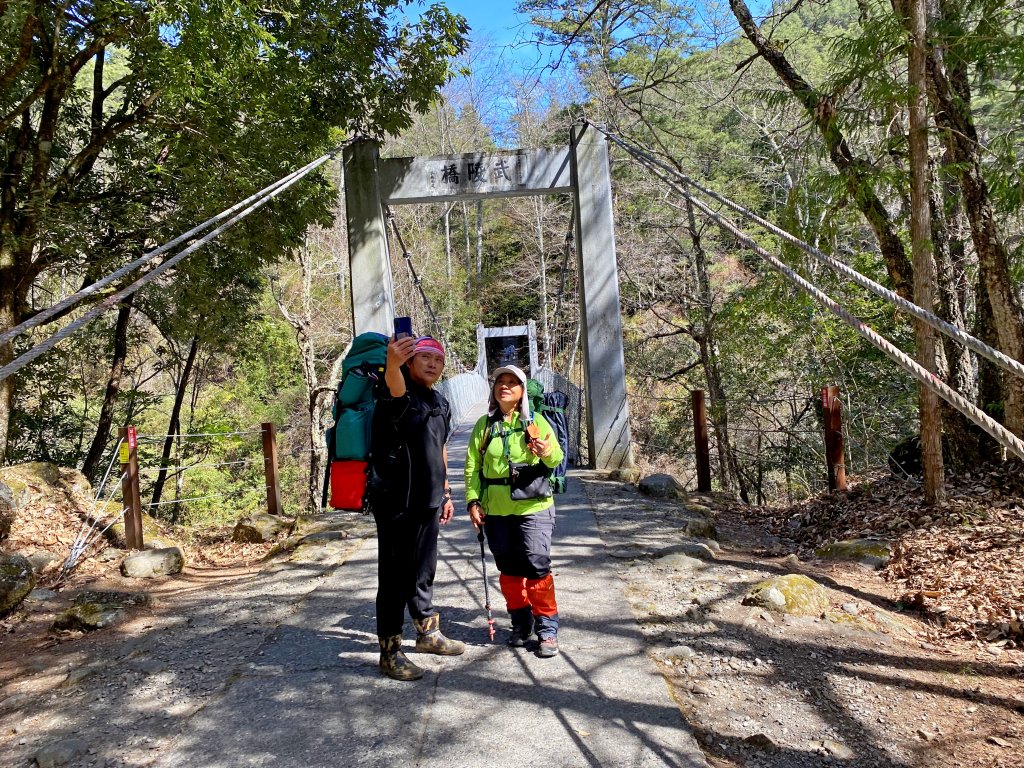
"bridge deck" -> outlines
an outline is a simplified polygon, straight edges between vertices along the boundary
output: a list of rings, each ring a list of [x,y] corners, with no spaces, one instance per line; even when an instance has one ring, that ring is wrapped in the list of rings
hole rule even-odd
[[[312,591],[263,646],[254,671],[231,684],[221,699],[198,713],[160,764],[200,766],[435,766],[447,768],[543,766],[707,766],[658,673],[644,653],[643,642],[604,547],[589,504],[575,484],[557,500],[558,520],[553,553],[562,626],[560,656],[541,660],[528,651],[505,647],[507,622],[492,560],[488,561],[492,603],[500,630],[493,645],[487,638],[479,547],[462,504],[461,469],[469,428],[478,408],[452,441],[450,456],[459,517],[443,531],[435,595],[447,633],[468,643],[466,654],[452,659],[410,653],[429,673],[419,682],[401,684],[378,673],[374,623],[376,548],[372,539]],[[406,633],[407,651],[412,645],[410,627]]]

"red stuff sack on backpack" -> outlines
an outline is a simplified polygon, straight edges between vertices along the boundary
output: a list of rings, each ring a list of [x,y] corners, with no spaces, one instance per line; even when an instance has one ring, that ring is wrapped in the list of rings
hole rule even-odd
[[[368,463],[364,461],[352,460],[332,461],[330,468],[330,485],[331,491],[330,506],[335,509],[358,511],[363,509],[367,477],[366,472]]]

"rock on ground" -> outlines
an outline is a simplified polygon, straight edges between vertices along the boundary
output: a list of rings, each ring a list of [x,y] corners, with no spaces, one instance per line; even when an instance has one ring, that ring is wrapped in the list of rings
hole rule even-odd
[[[47,462],[31,462],[0,468],[0,482],[10,489],[15,507],[19,509],[38,501],[45,501],[72,496],[82,499],[91,499],[93,495],[91,485],[82,473],[73,469],[63,468]]]
[[[84,740],[77,738],[68,738],[47,745],[38,752],[35,758],[39,768],[56,768],[70,764],[75,759],[84,755],[88,752],[88,745]]]
[[[54,630],[74,630],[91,631],[111,626],[123,620],[132,608],[150,604],[150,599],[147,595],[119,592],[86,591],[77,596],[72,607],[57,617],[52,626]]]
[[[156,519],[142,511],[143,546],[149,549],[154,547],[161,548],[168,548],[180,545],[168,538],[161,529]],[[125,523],[122,517],[110,527],[106,534],[108,540],[118,548],[127,548]]]
[[[0,614],[7,612],[17,606],[32,590],[35,586],[35,574],[29,560],[21,555],[0,553]]]
[[[807,616],[818,616],[830,609],[830,602],[826,590],[809,577],[799,574],[788,574],[783,576],[765,580],[755,585],[743,600],[743,604],[760,607],[774,612]]]
[[[638,486],[640,491],[645,494],[650,496],[662,498],[675,498],[682,499],[686,496],[684,488],[675,477],[667,474],[656,474],[644,478],[640,481]]]
[[[275,540],[282,533],[290,529],[290,521],[278,516],[262,513],[247,516],[240,519],[236,525],[232,537],[233,541],[241,543],[262,543]]]
[[[168,548],[149,550],[128,556],[121,563],[121,575],[132,578],[149,578],[180,573],[184,566],[184,558],[181,551],[177,546]]]
[[[5,483],[0,483],[0,542],[9,535],[15,519],[17,511],[17,506],[15,502],[14,495],[10,488]]]
[[[891,554],[890,545],[884,541],[869,539],[854,539],[835,542],[816,550],[815,554],[819,557],[827,559],[850,560],[862,563],[877,568],[881,568],[888,564]]]

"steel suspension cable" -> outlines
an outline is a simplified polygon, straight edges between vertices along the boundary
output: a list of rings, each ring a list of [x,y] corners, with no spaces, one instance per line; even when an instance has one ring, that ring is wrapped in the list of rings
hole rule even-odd
[[[103,300],[79,318],[0,369],[0,381],[4,380],[107,311],[127,296],[134,293],[159,276],[190,254],[217,237],[240,220],[254,212],[308,174],[336,155],[338,149],[319,158],[269,194],[259,199],[218,227],[174,256],[168,259],[133,283]]]
[[[655,165],[687,185],[716,200],[805,252],[833,271],[844,276],[904,311],[991,361],[1005,370],[1024,378],[1024,364],[985,343],[979,339],[867,277],[854,269],[726,197],[707,188],[644,150],[629,143],[600,126],[591,124],[613,142],[635,157],[640,156],[649,163]]]
[[[44,323],[53,317],[72,307],[126,275],[226,218],[238,210],[263,196],[268,194],[297,176],[305,174],[317,161],[315,160],[218,214],[212,217],[172,240],[147,253],[96,282],[67,297],[59,302],[39,312],[20,324],[0,334],[0,344],[6,343],[24,332]]]
[[[466,370],[452,345],[446,337],[444,330],[428,298],[422,285],[422,281],[415,269],[411,255],[398,228],[394,214],[389,206],[385,206],[386,217],[401,249],[403,257],[411,274],[415,286],[419,292],[430,317],[446,349],[452,356],[460,373]]]
[[[627,149],[631,156],[653,172],[671,189],[692,203],[706,215],[752,250],[787,279],[841,319],[863,337],[890,357],[908,373],[935,392],[1020,459],[1024,459],[1024,442],[912,358],[874,330],[761,246],[729,220],[722,216],[667,177],[660,169]]]

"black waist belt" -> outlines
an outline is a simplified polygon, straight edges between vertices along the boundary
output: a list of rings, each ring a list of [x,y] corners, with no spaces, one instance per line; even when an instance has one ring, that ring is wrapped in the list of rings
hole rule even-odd
[[[510,485],[511,481],[510,478],[506,477],[493,479],[491,478],[481,477],[482,482],[485,486],[494,485]]]

